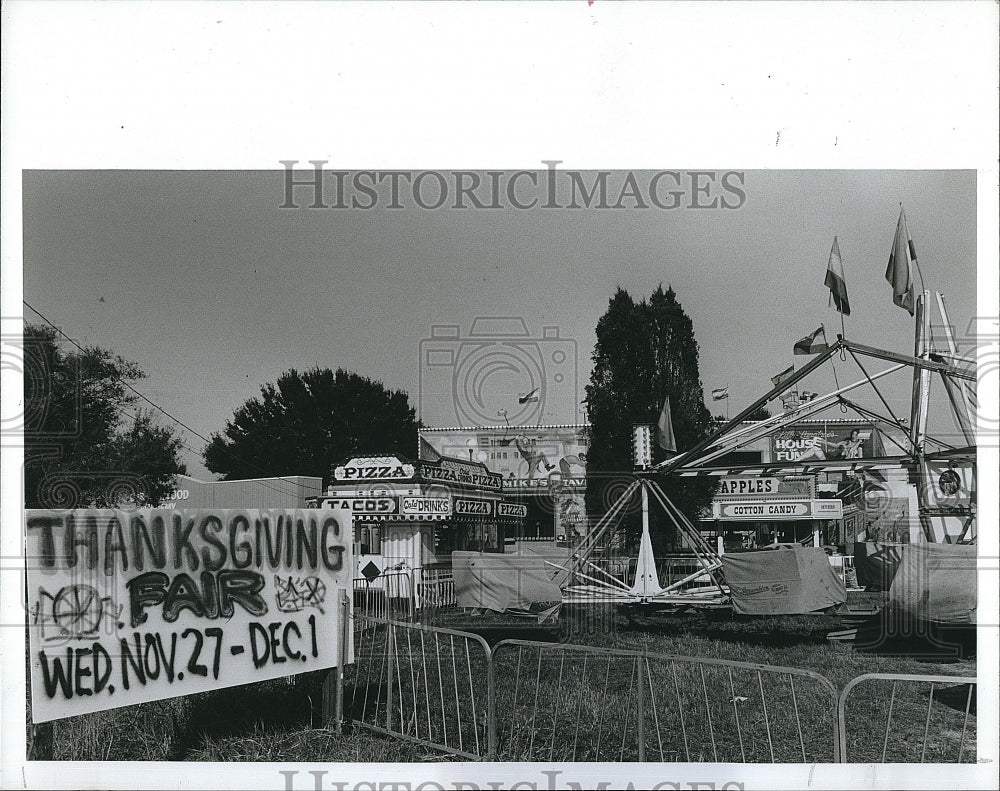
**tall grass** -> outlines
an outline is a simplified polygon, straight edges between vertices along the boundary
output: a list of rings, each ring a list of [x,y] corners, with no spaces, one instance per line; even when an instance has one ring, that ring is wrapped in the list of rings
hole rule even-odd
[[[832,709],[819,688],[794,679],[795,701],[787,678],[736,671],[731,682],[727,671],[668,661],[651,660],[648,668],[629,659],[609,664],[580,655],[560,660],[558,652],[531,653],[504,647],[496,656],[498,760],[636,760],[637,683],[644,683],[646,761],[772,761],[813,761],[832,758]],[[414,761],[447,759],[427,746],[354,729],[339,735],[320,726],[319,715],[321,672],[298,677],[295,683],[278,680],[70,718],[52,723],[54,760],[341,761]],[[867,644],[830,643],[825,635],[837,625],[824,617],[800,616],[748,618],[696,615],[668,617],[642,627],[630,626],[619,613],[568,613],[549,637],[574,643],[691,657],[706,657],[810,669],[828,678],[838,690],[858,674],[880,672],[974,675],[975,662],[946,647],[869,639]],[[975,700],[966,721],[964,686],[936,691],[926,751],[923,738],[927,709],[927,689],[899,686],[894,704],[894,725],[886,749],[888,761],[954,760],[965,727],[963,762],[975,761]],[[475,653],[415,639],[407,650],[413,668],[404,665],[396,692],[417,705],[431,692],[458,684],[461,706],[477,695],[476,718],[463,711],[463,741],[485,733],[485,662]],[[864,684],[855,689],[849,708],[848,757],[853,760],[880,761],[884,741],[888,688]],[[375,702],[384,694],[385,671],[373,687],[354,695],[359,674],[378,674],[379,637],[347,672],[347,703]],[[444,721],[410,721],[414,736],[442,736]],[[445,624],[454,628],[491,624],[489,616],[474,620],[458,612]],[[454,657],[458,674],[448,670]],[[348,715],[363,718],[354,707]]]

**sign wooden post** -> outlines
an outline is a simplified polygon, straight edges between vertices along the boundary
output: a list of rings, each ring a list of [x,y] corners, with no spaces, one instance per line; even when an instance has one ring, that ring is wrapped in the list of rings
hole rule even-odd
[[[344,720],[344,675],[348,657],[350,653],[349,644],[353,639],[353,633],[351,621],[351,604],[350,597],[346,590],[342,590],[338,606],[340,610],[340,627],[337,637],[337,664],[324,678],[322,694],[322,707],[321,720],[324,728],[329,728],[332,724],[334,732],[338,734],[342,733]]]

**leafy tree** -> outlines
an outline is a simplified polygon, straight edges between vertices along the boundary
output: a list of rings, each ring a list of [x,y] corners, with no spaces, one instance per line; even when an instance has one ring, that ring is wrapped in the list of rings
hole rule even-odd
[[[173,430],[156,425],[152,413],[134,409],[138,397],[126,385],[146,376],[137,365],[97,346],[65,351],[59,347],[56,330],[44,326],[26,325],[23,334],[24,372],[25,507],[33,508],[101,507],[158,505],[173,489],[176,476],[187,471],[179,456],[182,441]]]
[[[686,450],[710,433],[711,414],[704,404],[698,366],[698,347],[694,337],[693,326],[672,289],[659,286],[648,300],[637,302],[620,286],[596,327],[597,341],[593,355],[594,365],[586,400],[591,426],[591,441],[588,450],[587,510],[598,517],[609,508],[609,481],[629,475],[632,469],[632,428],[635,423],[656,425],[665,399],[669,394],[673,428],[678,451]],[[659,480],[666,494],[695,524],[714,493],[715,482],[671,477]],[[675,531],[666,529],[667,520],[651,520],[651,536],[657,553],[678,545]],[[641,526],[636,516],[626,522],[627,531],[634,536]],[[666,454],[656,444],[653,463],[663,460]],[[621,490],[620,481],[614,488]]]
[[[390,453],[416,458],[418,422],[405,392],[388,390],[381,383],[341,369],[334,371],[316,367],[299,373],[295,368],[283,373],[275,383],[262,385],[260,397],[249,398],[234,414],[222,433],[214,433],[203,454],[206,467],[230,480],[263,476],[308,475],[328,479],[333,466],[346,457],[357,454]]]

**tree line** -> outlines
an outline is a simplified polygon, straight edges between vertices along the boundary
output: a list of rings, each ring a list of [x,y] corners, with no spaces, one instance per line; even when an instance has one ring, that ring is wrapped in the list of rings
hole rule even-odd
[[[180,455],[185,443],[177,426],[163,424],[150,409],[141,409],[133,384],[146,376],[138,365],[98,346],[63,349],[53,328],[28,324],[24,329],[25,410],[25,502],[27,507],[111,506],[126,501],[137,506],[157,505],[171,494],[176,476],[187,472]],[[317,367],[301,371],[291,368],[243,403],[221,429],[210,436],[200,453],[206,467],[226,480],[297,475],[327,478],[337,462],[352,455],[389,453],[413,458],[417,455],[419,421],[406,393],[352,371]],[[629,473],[632,469],[632,426],[641,423],[656,425],[665,399],[669,398],[677,450],[688,449],[710,432],[713,420],[703,401],[694,328],[672,288],[659,286],[648,298],[637,300],[619,286],[597,323],[592,372],[585,399],[589,421],[588,478],[587,506],[594,515],[607,507],[601,473]],[[713,487],[695,479],[662,481],[667,494],[693,519],[710,500]],[[655,446],[654,462],[664,459],[664,451]]]

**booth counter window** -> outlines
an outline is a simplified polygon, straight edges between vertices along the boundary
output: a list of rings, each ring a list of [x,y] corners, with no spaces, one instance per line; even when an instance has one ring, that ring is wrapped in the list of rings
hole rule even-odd
[[[359,545],[359,553],[365,555],[378,555],[382,553],[381,540],[381,527],[374,525],[362,525],[354,527],[355,540]]]

